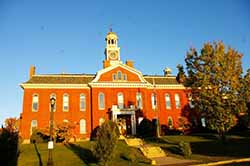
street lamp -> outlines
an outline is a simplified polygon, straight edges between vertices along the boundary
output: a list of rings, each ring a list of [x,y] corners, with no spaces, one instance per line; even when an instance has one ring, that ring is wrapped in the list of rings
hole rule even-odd
[[[54,97],[51,97],[50,100],[51,111],[50,112],[50,131],[49,129],[50,138],[48,144],[48,159],[47,166],[51,166],[55,165],[53,163],[52,153],[53,147],[53,140],[52,136],[53,132],[54,114],[54,111],[56,100]]]

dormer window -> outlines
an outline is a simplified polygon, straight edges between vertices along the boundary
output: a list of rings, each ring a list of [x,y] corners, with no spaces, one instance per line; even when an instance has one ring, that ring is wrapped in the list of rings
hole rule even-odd
[[[127,81],[127,74],[124,74],[120,71],[116,72],[118,73],[113,73],[112,76],[112,80],[115,81]]]

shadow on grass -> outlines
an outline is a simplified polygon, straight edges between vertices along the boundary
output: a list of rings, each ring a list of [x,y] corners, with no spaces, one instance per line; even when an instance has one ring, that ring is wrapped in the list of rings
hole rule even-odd
[[[41,155],[38,150],[37,145],[38,144],[34,143],[34,147],[39,160],[39,166],[43,166],[42,159],[41,160]]]
[[[77,155],[85,164],[89,165],[96,164],[97,161],[96,160],[94,156],[93,155],[92,151],[86,148],[84,148],[79,145],[73,144],[72,143],[65,145],[65,146]]]
[[[197,154],[211,156],[219,156],[238,157],[249,157],[250,155],[249,146],[250,148],[250,139],[248,138],[228,138],[226,142],[227,143],[224,143],[220,140],[211,140],[203,142],[192,142],[191,145],[192,150],[193,154]]]

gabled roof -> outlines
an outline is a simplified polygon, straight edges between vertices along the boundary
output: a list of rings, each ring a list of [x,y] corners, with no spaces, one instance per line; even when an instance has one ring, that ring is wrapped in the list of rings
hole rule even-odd
[[[145,75],[143,76],[145,80],[151,84],[162,85],[174,85],[179,84],[178,81],[177,81],[175,76],[166,76],[150,75]]]
[[[95,77],[95,75],[93,74],[52,74],[50,75],[35,75],[28,80],[25,84],[87,84],[92,81]]]

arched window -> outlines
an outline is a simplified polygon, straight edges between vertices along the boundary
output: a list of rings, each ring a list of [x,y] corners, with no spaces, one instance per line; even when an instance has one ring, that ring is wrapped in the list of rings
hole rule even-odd
[[[64,118],[63,123],[68,123],[69,122],[66,118],[65,120]]]
[[[116,79],[116,74],[112,74],[113,80],[114,82]]]
[[[166,109],[171,109],[171,104],[170,95],[169,94],[165,94],[165,97]]]
[[[122,80],[122,73],[123,72],[119,71],[117,73],[118,80]]]
[[[80,134],[86,134],[86,120],[85,119],[81,119],[80,122]]]
[[[56,99],[56,93],[55,95],[54,93],[50,95],[50,100],[52,98]],[[51,104],[49,99],[49,109],[51,112]],[[54,113],[56,110],[56,103],[55,101],[54,108]]]
[[[32,120],[31,123],[30,132],[31,136],[33,132],[37,127],[38,125],[37,120]]]
[[[180,107],[180,99],[179,94],[175,94],[175,101],[176,109],[179,109]]]
[[[126,81],[127,79],[127,75],[125,73],[123,76],[123,80]]]
[[[99,121],[99,126],[101,126],[105,121],[105,119],[104,118],[100,118]]]
[[[168,119],[168,126],[169,128],[173,128],[173,120],[171,116],[169,116]]]
[[[69,108],[69,95],[68,94],[64,94],[63,97],[63,110],[64,112],[68,112]]]
[[[98,95],[98,102],[99,110],[101,110],[105,109],[105,98],[104,93],[100,92]]]
[[[124,102],[123,93],[119,92],[117,95],[118,107],[119,109],[123,109],[124,107]]]
[[[86,99],[85,94],[80,94],[80,111],[85,111],[86,109]]]
[[[157,103],[156,94],[154,93],[152,93],[151,97],[152,109],[156,109],[157,105]]]
[[[137,92],[136,94],[136,98],[137,108],[143,109],[142,108],[142,96],[140,92]]]
[[[38,110],[38,106],[39,98],[37,94],[34,94],[32,97],[32,112],[37,112]]]

